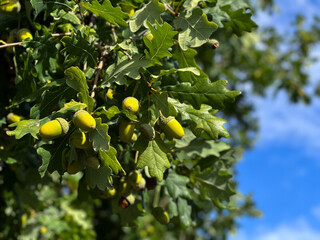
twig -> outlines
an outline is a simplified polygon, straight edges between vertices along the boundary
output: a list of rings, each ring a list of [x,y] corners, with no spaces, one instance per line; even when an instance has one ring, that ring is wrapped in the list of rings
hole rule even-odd
[[[166,4],[165,5],[166,10],[167,10],[172,14],[175,16],[176,16],[179,14],[175,12],[171,9],[170,5]]]
[[[115,44],[117,41],[117,35],[116,35],[114,26],[112,26],[112,32],[114,39]]]
[[[0,48],[4,48],[14,46],[22,46],[20,45],[24,42],[17,42],[13,43],[7,43],[3,45],[0,45]],[[65,36],[69,36],[73,33],[69,32],[67,33],[56,33],[52,34],[52,37],[58,37]],[[32,42],[30,41],[23,41],[26,42]]]
[[[178,11],[181,5],[184,1],[185,0],[181,0],[179,4],[176,8],[175,10],[175,14],[178,14]]]
[[[136,166],[137,163],[139,154],[139,151],[136,151],[134,162]]]
[[[97,68],[97,69],[93,85],[91,95],[92,98],[96,97],[95,96],[95,91],[97,87],[97,83],[102,69],[105,61],[106,50],[105,53],[104,51],[101,57],[101,59]]]
[[[123,53],[131,60],[132,60],[132,56],[129,54],[124,50],[122,50]]]

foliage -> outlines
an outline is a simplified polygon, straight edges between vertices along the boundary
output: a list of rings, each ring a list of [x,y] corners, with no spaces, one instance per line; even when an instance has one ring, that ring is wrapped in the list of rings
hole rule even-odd
[[[191,0],[172,2],[153,0],[90,1],[64,0],[32,0],[21,2],[22,8],[17,16],[0,13],[2,43],[6,44],[11,29],[19,27],[32,29],[33,38],[13,45],[13,54],[1,47],[0,71],[1,89],[7,90],[1,96],[1,116],[5,116],[12,111],[25,119],[14,123],[3,117],[0,144],[0,218],[5,219],[0,228],[0,239],[119,239],[138,239],[142,238],[157,239],[161,236],[171,239],[183,238],[195,239],[200,230],[204,233],[198,238],[225,239],[229,231],[234,230],[236,218],[243,215],[259,216],[260,212],[256,210],[250,196],[242,196],[238,191],[234,175],[238,146],[247,146],[249,131],[256,130],[245,117],[250,113],[241,104],[244,98],[237,89],[246,81],[242,74],[251,79],[253,91],[263,95],[266,87],[282,74],[286,76],[279,88],[286,88],[293,100],[309,99],[301,89],[307,82],[299,62],[294,62],[291,53],[283,59],[276,54],[278,45],[272,32],[264,41],[265,48],[259,49],[248,33],[257,28],[248,3],[241,0],[224,1],[206,0]],[[87,110],[96,120],[96,128],[86,134],[90,143],[90,149],[78,149],[70,144],[70,136],[76,131],[81,131],[72,123],[73,115],[79,110]],[[58,117],[66,119],[70,124],[68,133],[47,143],[39,135],[39,129],[45,123]],[[185,133],[182,139],[174,139],[164,132],[159,120],[162,115],[175,117],[183,127]],[[136,141],[122,142],[119,137],[119,123],[124,119],[135,124]],[[122,100],[131,95],[139,100],[140,110],[136,115],[122,108]],[[154,207],[162,207],[170,217],[170,224],[162,225],[151,215]],[[138,127],[144,123],[154,127],[156,137],[149,141],[140,132]],[[300,36],[306,37],[302,52],[304,58],[308,57],[308,46],[316,42],[309,33],[300,31]],[[132,183],[130,176],[138,169],[146,184]],[[296,66],[295,70],[276,68],[277,60],[290,63]],[[225,126],[226,119],[241,124],[230,134]],[[100,167],[93,168],[85,162],[92,156],[99,157]],[[135,10],[134,16],[129,17],[123,6],[132,6]],[[289,77],[293,70],[300,78],[294,84]],[[79,164],[75,175],[69,169],[75,163]],[[255,68],[257,60],[266,65],[260,69]],[[124,200],[129,207],[123,209],[118,202]],[[131,202],[126,199],[132,193],[136,201]],[[111,98],[105,94],[111,88],[114,93]],[[216,49],[217,38],[221,46]],[[236,139],[242,132],[242,140]],[[145,37],[151,33],[154,38]]]

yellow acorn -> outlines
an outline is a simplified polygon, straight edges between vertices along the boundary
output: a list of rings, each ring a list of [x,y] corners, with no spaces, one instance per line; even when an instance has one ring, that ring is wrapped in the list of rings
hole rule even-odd
[[[139,102],[136,98],[132,97],[128,97],[124,99],[122,103],[122,109],[125,110],[126,110],[134,114],[138,113],[139,107]]]
[[[152,33],[150,32],[152,31],[147,31],[144,35],[145,37],[151,41],[152,41],[154,37]]]
[[[7,116],[7,121],[10,123],[14,123],[18,122],[23,119],[23,117],[15,114],[13,113],[9,113]]]
[[[112,197],[116,195],[116,190],[115,188],[111,189],[109,189],[107,188],[106,190],[100,193],[100,197],[104,199]]]
[[[130,173],[128,177],[128,183],[132,185],[133,186],[134,186],[140,182],[142,178],[141,172],[140,174],[136,169],[135,171],[131,172]]]
[[[31,39],[32,41],[33,37],[29,29],[25,28],[20,29],[17,33],[18,41],[23,41],[28,38],[29,38],[30,41]]]
[[[167,212],[161,207],[157,207],[152,209],[152,213],[156,220],[162,224],[168,224],[170,220],[168,213],[169,212]]]
[[[57,138],[64,135],[68,132],[69,128],[69,124],[68,123],[65,119],[61,118],[57,118],[57,119],[50,121],[41,126],[40,130],[39,132],[42,139],[42,140],[47,141]]]
[[[83,149],[86,150],[91,148],[91,144],[85,133],[80,131],[76,131],[70,136],[69,141],[70,145],[71,145],[79,149]]]
[[[107,91],[106,95],[108,99],[113,100],[113,97],[114,93],[113,89],[109,88]]]
[[[135,124],[134,123],[130,121],[125,119],[121,119],[120,121],[119,132],[120,140],[125,143],[129,142],[132,138],[134,131],[135,128]]]
[[[44,226],[42,226],[39,231],[40,231],[41,234],[43,234],[47,233],[47,228]]]
[[[83,167],[80,161],[74,161],[70,163],[67,167],[67,172],[70,174],[75,174],[82,170],[83,168]]]
[[[134,8],[132,6],[126,5],[121,5],[121,7],[122,11],[128,13],[129,17],[131,18],[135,12]]]
[[[84,110],[80,110],[76,112],[73,117],[73,121],[75,125],[84,131],[89,132],[89,131],[93,131],[96,127],[96,123],[95,119],[86,111]]]
[[[165,131],[165,133],[172,137],[177,139],[181,139],[184,135],[184,130],[180,123],[174,118],[175,117],[170,116],[167,118],[162,115],[160,117],[160,124],[161,128]]]
[[[98,158],[94,156],[91,156],[87,158],[85,162],[87,166],[92,167],[90,168],[98,169],[100,166],[100,162]]]
[[[130,141],[131,142],[136,142],[138,138],[138,135],[135,133],[134,132]]]
[[[2,0],[0,3],[0,12],[11,14],[15,14],[18,13],[21,9],[21,5],[19,1],[17,0]]]

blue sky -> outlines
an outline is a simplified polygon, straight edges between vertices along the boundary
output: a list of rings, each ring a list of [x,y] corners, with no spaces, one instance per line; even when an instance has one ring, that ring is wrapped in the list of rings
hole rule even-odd
[[[303,104],[291,104],[284,93],[280,93],[275,99],[270,93],[266,98],[252,98],[255,103],[261,127],[258,140],[254,148],[250,151],[245,152],[243,158],[237,167],[240,192],[247,193],[253,193],[257,207],[263,211],[263,217],[259,219],[243,218],[238,221],[240,227],[236,235],[228,239],[233,240],[320,240],[320,193],[319,189],[320,175],[320,99],[315,99],[310,107]],[[260,26],[273,25],[278,29],[279,33],[288,34],[293,32],[289,25],[294,21],[297,12],[307,17],[306,23],[310,24],[313,15],[320,15],[320,0],[294,0],[277,0],[276,3],[279,9],[276,14],[270,16],[264,13],[257,14],[255,20]],[[320,80],[320,61],[307,68],[311,76],[310,80],[314,84]],[[313,48],[313,56],[320,58],[320,46]]]

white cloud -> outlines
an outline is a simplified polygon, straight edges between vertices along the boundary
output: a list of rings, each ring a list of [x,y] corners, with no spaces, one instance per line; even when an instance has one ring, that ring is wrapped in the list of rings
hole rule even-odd
[[[273,229],[264,227],[260,227],[260,229],[253,233],[244,232],[240,230],[238,234],[234,236],[230,236],[228,240],[320,240],[320,231],[311,227],[309,223],[304,219],[299,219],[294,222],[281,224],[274,228]]]
[[[311,214],[318,220],[320,220],[320,205],[315,207],[311,210]]]

